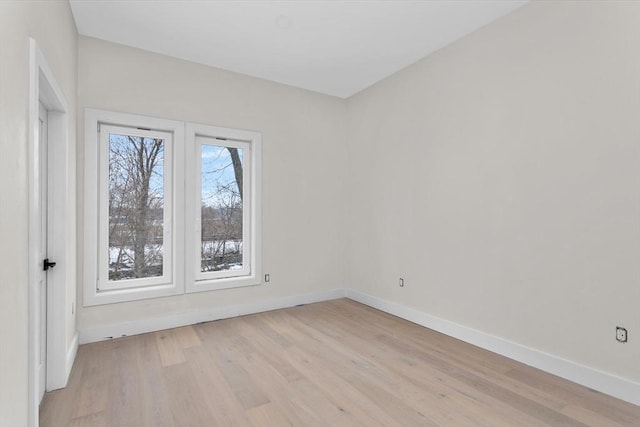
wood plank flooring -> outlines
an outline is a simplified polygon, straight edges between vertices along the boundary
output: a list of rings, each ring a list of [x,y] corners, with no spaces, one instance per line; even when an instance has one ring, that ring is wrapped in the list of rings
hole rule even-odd
[[[41,426],[149,426],[479,426],[640,426],[640,407],[613,398],[349,300],[342,299],[80,346],[67,388],[46,394],[41,407]]]

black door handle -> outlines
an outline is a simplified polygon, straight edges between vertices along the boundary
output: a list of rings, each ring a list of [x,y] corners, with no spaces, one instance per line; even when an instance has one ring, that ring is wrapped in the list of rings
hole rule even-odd
[[[48,258],[47,258],[43,260],[43,270],[45,271],[56,266],[56,262],[50,262]]]

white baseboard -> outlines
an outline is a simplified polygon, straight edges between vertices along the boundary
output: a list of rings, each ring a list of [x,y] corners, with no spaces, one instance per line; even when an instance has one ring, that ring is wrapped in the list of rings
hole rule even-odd
[[[550,373],[590,388],[640,406],[640,384],[614,375],[610,374],[507,340],[407,307],[400,304],[382,299],[348,288],[345,293],[348,298],[439,332]]]
[[[165,316],[148,318],[132,321],[119,322],[101,326],[84,328],[79,328],[79,343],[83,344],[121,337],[156,331],[210,321],[269,311],[283,308],[341,298],[345,298],[345,290],[341,288],[327,291],[315,292],[284,297],[267,299],[252,303],[206,309],[193,310],[182,313],[178,313]]]
[[[77,332],[76,332],[67,353],[65,367],[65,387],[67,383],[70,376],[74,361],[78,350],[79,342],[79,336]]]

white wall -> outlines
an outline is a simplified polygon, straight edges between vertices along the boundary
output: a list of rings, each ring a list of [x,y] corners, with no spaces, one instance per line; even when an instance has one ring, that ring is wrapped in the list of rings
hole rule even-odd
[[[534,2],[358,94],[348,100],[351,204],[350,285],[359,291],[634,381],[640,381],[640,96],[640,2]],[[625,325],[629,331],[629,342],[621,345],[614,340],[615,325]],[[398,277],[405,277],[405,288],[398,288]]]
[[[80,338],[108,329],[111,324],[143,321],[159,317],[169,317],[200,310],[210,311],[238,304],[255,304],[265,300],[344,287],[347,265],[345,248],[347,191],[345,186],[347,165],[345,140],[346,130],[346,106],[343,100],[110,43],[91,38],[79,37],[78,129],[81,136],[84,122],[84,108],[94,108],[174,119],[261,132],[263,139],[263,272],[271,274],[271,281],[265,285],[90,307],[78,307]],[[78,225],[78,245],[82,254],[82,224]],[[83,146],[79,143],[78,164],[83,165]],[[81,210],[83,189],[78,187],[79,206]],[[78,168],[78,182],[83,183],[83,170]],[[83,277],[82,262],[78,262],[78,277]]]
[[[68,3],[64,1],[31,2],[2,0],[0,4],[0,165],[0,395],[0,426],[26,426],[28,417],[28,255],[28,156],[29,50],[29,37],[35,38],[46,58],[67,100],[69,109],[69,165],[75,165],[77,33]],[[70,310],[71,302],[75,300],[75,264],[73,259],[68,269],[67,292],[68,299],[67,338],[68,348],[75,333],[75,319]],[[75,254],[75,241],[74,214],[69,219],[71,252]],[[75,170],[70,172],[69,193],[75,194]],[[68,209],[75,213],[75,200],[71,200]]]

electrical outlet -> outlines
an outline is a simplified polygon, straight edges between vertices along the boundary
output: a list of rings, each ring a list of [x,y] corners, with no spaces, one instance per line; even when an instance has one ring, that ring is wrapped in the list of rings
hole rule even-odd
[[[399,278],[399,285],[400,287],[404,287],[404,280],[403,278]]]
[[[616,329],[616,340],[622,343],[626,343],[627,341],[627,329],[619,326],[617,326]]]
[[[264,277],[265,284],[267,282],[270,282],[270,274],[265,274]]]

